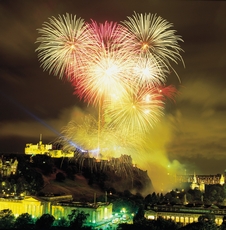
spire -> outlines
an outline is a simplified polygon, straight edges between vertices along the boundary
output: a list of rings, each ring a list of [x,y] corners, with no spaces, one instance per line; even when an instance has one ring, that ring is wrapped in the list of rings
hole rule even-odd
[[[197,180],[195,172],[194,171],[193,183],[196,184],[197,184]]]
[[[39,145],[43,144],[42,143],[42,134],[40,134],[40,138]]]

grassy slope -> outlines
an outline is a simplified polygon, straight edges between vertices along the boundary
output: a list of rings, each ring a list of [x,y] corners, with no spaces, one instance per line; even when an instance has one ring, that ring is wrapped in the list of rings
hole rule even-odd
[[[79,201],[88,201],[93,202],[95,193],[97,198],[105,194],[101,190],[98,185],[94,184],[91,187],[88,183],[88,180],[84,176],[77,174],[75,175],[75,179],[73,180],[67,178],[64,182],[59,182],[55,180],[56,176],[56,173],[60,172],[65,173],[58,169],[55,173],[48,176],[43,175],[43,177],[45,184],[44,188],[40,191],[49,194],[63,194],[67,195],[71,194],[74,200]],[[133,193],[139,192],[144,194],[150,192],[152,188],[151,180],[148,177],[144,172],[140,171],[140,173],[136,175],[134,174],[132,179],[131,177],[123,178],[118,177],[114,174],[108,172],[108,178],[105,182],[105,187],[109,188],[113,187],[116,191],[121,192],[125,190],[129,190]]]
[[[83,176],[79,175],[75,175],[75,179],[73,180],[69,179],[65,179],[65,181],[61,182],[55,181],[57,171],[56,173],[52,174],[49,176],[42,175],[45,183],[44,188],[40,191],[50,195],[51,193],[56,194],[63,194],[67,195],[71,194],[76,201],[82,201],[84,200],[89,201],[93,201],[95,192],[97,197],[103,195],[104,193],[100,190],[98,186],[92,186],[92,187],[88,185],[88,182]]]

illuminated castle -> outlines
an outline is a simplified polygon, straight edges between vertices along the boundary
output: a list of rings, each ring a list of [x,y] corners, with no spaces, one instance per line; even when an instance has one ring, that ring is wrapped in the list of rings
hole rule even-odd
[[[35,144],[35,145],[31,143],[26,144],[25,150],[25,154],[28,155],[35,155],[39,154],[43,155],[47,155],[54,158],[69,157],[74,157],[74,152],[72,151],[66,151],[66,152],[62,150],[54,149],[52,148],[52,144],[43,144],[41,138],[42,137],[40,134],[40,139],[39,143]]]
[[[11,175],[15,175],[17,170],[18,162],[16,158],[7,158],[2,156],[1,158],[0,156],[0,175],[4,177],[4,176],[9,177]]]

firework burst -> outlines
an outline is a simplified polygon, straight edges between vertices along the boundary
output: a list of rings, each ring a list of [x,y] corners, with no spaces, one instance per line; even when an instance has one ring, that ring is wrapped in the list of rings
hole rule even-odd
[[[129,71],[132,73],[133,81],[133,85],[137,87],[141,87],[145,86],[156,87],[161,86],[166,80],[166,69],[162,66],[161,68],[161,63],[157,63],[155,59],[151,56],[149,57],[135,57],[133,60],[133,66],[131,70]]]
[[[101,156],[102,159],[109,160],[113,156],[115,157],[121,154],[128,154],[128,152],[132,152],[142,147],[142,140],[132,134],[125,136],[121,131],[121,129],[115,129],[111,126],[106,123],[102,128],[99,137],[97,128],[98,124],[98,120],[91,116],[85,116],[82,122],[78,123],[73,120],[69,122],[67,126],[64,127],[62,131],[62,135],[59,140],[58,140],[63,147],[63,151],[74,151],[77,149],[79,149],[81,153],[89,153],[87,154],[83,154],[87,157],[97,157]],[[98,141],[101,144],[98,147]]]
[[[122,99],[116,103],[107,105],[105,110],[112,117],[111,124],[114,127],[126,127],[122,130],[126,130],[126,135],[131,132],[134,133],[144,133],[148,131],[159,119],[159,117],[163,115],[164,102],[159,99],[159,94],[155,88],[145,87],[140,88],[136,91],[132,90],[128,92],[127,96]]]
[[[49,18],[49,22],[43,23],[43,28],[37,30],[41,36],[37,38],[37,43],[40,43],[39,47],[35,50],[38,52],[38,57],[44,70],[49,70],[49,73],[53,73],[61,78],[65,76],[65,75],[69,78],[79,75],[79,73],[82,73],[82,70],[87,61],[87,55],[89,50],[92,45],[89,39],[87,39],[88,35],[84,20],[68,14],[54,18],[56,17]]]
[[[129,45],[131,43],[131,39],[126,32],[125,28],[118,24],[113,22],[98,23],[92,20],[92,24],[86,24],[89,32],[89,38],[92,43],[92,50],[90,54],[88,65],[85,66],[84,73],[84,77],[77,79],[73,79],[72,84],[75,89],[75,93],[82,99],[90,104],[99,105],[100,101],[114,97],[121,97],[126,91],[129,85],[131,88],[131,76],[130,71],[133,65],[131,61],[133,54]]]
[[[91,39],[93,44],[92,48],[94,52],[101,52],[108,53],[106,52],[119,51],[129,53],[133,51],[133,50],[131,46],[133,42],[132,38],[125,27],[115,22],[110,22],[106,21],[103,23],[98,23],[92,19],[91,23],[87,23],[88,30],[89,34],[89,38]]]
[[[85,77],[72,82],[72,84],[75,88],[75,93],[82,99],[90,104],[98,105],[101,100],[107,100],[116,98],[120,98],[126,93],[128,88],[132,85],[131,82],[131,78],[129,78],[130,74],[127,70],[132,67],[127,55],[121,53],[109,52],[107,55],[100,53],[97,54],[94,59],[89,62],[89,66],[86,68],[86,72]]]
[[[140,14],[134,13],[133,17],[128,17],[123,23],[130,32],[131,35],[134,39],[134,44],[133,46],[138,55],[147,57],[151,55],[155,58],[157,63],[161,62],[167,69],[172,68],[170,61],[171,61],[177,64],[179,60],[183,62],[183,60],[180,54],[182,50],[179,45],[178,41],[183,41],[179,35],[176,35],[176,31],[172,29],[173,25],[159,16],[151,14]]]

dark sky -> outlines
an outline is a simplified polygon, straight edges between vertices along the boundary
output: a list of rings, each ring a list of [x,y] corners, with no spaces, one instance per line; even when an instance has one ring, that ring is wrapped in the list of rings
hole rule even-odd
[[[38,45],[34,43],[38,36],[37,30],[50,17],[69,13],[82,18],[88,22],[93,19],[99,22],[110,21],[123,21],[128,16],[132,16],[134,11],[138,13],[155,13],[174,24],[174,28],[184,41],[181,46],[185,52],[181,54],[187,67],[185,67],[180,63],[174,67],[181,78],[181,84],[175,75],[169,76],[168,83],[175,84],[179,89],[179,93],[174,104],[167,104],[164,118],[157,128],[153,130],[156,149],[160,148],[164,156],[164,161],[168,166],[176,164],[182,165],[184,170],[190,173],[196,172],[206,174],[223,173],[226,168],[226,44],[226,2],[220,1],[191,1],[131,0],[116,0],[112,1],[104,0],[84,0],[80,1],[60,0],[0,0],[0,7],[0,90],[0,152],[19,152],[23,153],[25,144],[31,142],[36,144],[39,140],[39,134],[42,133],[44,142],[49,142],[54,140],[60,131],[71,119],[74,115],[80,113],[78,107],[82,105],[76,97],[70,84],[42,70],[35,51]],[[158,158],[153,153],[153,160]]]

